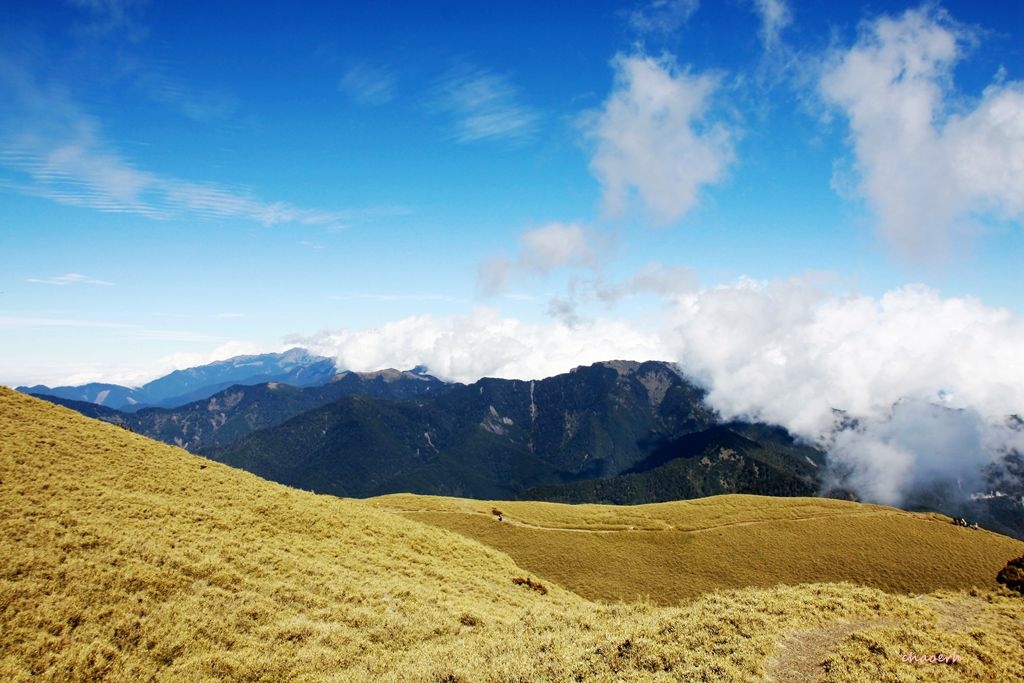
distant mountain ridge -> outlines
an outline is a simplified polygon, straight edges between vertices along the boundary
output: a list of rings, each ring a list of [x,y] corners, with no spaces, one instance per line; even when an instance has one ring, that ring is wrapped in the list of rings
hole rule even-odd
[[[95,418],[129,427],[140,434],[196,452],[289,486],[342,496],[363,497],[399,492],[492,499],[526,499],[573,503],[641,504],[732,493],[793,496],[826,496],[856,499],[828,470],[825,451],[797,440],[782,427],[738,421],[724,422],[705,402],[705,392],[671,364],[662,362],[606,361],[544,379],[528,381],[485,378],[471,384],[446,383],[417,368],[413,371],[341,372],[318,386],[297,387],[281,382],[232,386],[206,398],[173,408],[143,408],[132,413],[58,397],[41,396]],[[909,510],[934,510],[979,521],[983,526],[1024,539],[1024,459],[1015,451],[983,473],[992,494],[965,498],[966,493],[937,489],[920,499],[905,501]],[[838,428],[856,429],[855,420]]]
[[[716,465],[703,486],[661,491],[665,499],[685,498],[693,490],[714,493],[737,491],[812,496],[819,487],[818,476],[825,454],[809,447],[797,446],[787,434],[741,425],[722,425],[718,415],[704,403],[704,391],[681,375],[672,364],[659,362],[608,361],[541,380],[529,381],[486,378],[469,385],[452,385],[444,393],[403,401],[385,401],[354,395],[304,413],[271,428],[256,431],[227,446],[202,451],[210,457],[285,484],[325,493],[359,497],[399,491],[484,498],[546,497],[553,500],[572,496],[571,488],[581,482],[608,479],[614,481],[639,468],[647,471],[694,455],[677,444],[688,437],[716,457]],[[615,495],[628,502],[649,502],[649,491],[636,490]],[[583,496],[590,503],[604,498]],[[750,446],[735,449],[737,440]]]
[[[284,352],[239,356],[197,367],[175,371],[135,388],[111,384],[92,383],[79,386],[50,387],[43,385],[17,387],[18,391],[35,395],[53,396],[61,399],[91,403],[119,410],[132,412],[147,407],[175,407],[207,398],[233,385],[250,385],[274,381],[298,387],[318,386],[329,382],[338,372],[333,360],[312,354],[305,349],[293,348]]]
[[[298,388],[278,381],[252,385],[233,385],[207,398],[172,408],[143,408],[133,413],[119,411],[104,406],[41,394],[36,396],[75,410],[87,416],[123,426],[151,438],[195,452],[226,445],[255,431],[275,426],[295,416],[350,395],[396,400],[442,392],[450,385],[432,376],[388,369],[383,371],[362,373],[347,372],[336,375],[326,384]]]

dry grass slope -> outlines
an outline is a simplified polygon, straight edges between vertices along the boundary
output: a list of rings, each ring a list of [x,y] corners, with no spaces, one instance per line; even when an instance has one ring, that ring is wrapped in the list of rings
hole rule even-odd
[[[608,601],[646,599],[661,605],[679,604],[713,590],[820,582],[851,582],[892,592],[919,593],[945,588],[997,588],[995,577],[1008,560],[1024,552],[1024,543],[998,534],[961,528],[942,515],[909,513],[888,507],[817,498],[776,498],[742,495],[719,496],[690,501],[634,506],[570,505],[524,502],[494,502],[402,494],[370,499],[370,503],[472,538],[508,554],[520,565],[589,599]],[[504,512],[499,524],[492,509]]]
[[[841,622],[872,624],[829,646],[827,681],[911,680],[919,671],[897,657],[902,650],[957,649],[964,661],[937,674],[947,680],[1011,680],[1024,678],[1020,657],[1024,634],[1022,601],[997,592],[935,594],[916,600],[846,583],[717,592],[678,607],[595,604],[517,566],[508,555],[451,532],[415,522],[365,504],[293,491],[0,387],[0,681],[311,680],[491,681],[760,680],[783,642],[795,634]],[[545,584],[547,594],[511,583],[517,576]]]

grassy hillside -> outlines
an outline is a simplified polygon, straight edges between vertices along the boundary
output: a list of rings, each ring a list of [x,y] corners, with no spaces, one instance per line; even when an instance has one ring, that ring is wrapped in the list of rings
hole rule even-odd
[[[596,604],[518,566],[508,555],[459,535],[354,501],[318,496],[280,486],[0,387],[0,681],[176,680],[497,681],[797,680],[806,674],[832,681],[919,680],[920,666],[902,662],[902,653],[958,652],[963,661],[951,667],[932,667],[935,680],[1012,680],[1023,678],[1024,609],[1019,598],[992,591],[944,592],[913,598],[849,584],[824,584],[715,592],[678,607]],[[513,581],[522,577],[545,586],[547,593]],[[604,512],[604,524],[623,523]]]
[[[811,582],[848,581],[889,591],[920,593],[944,588],[996,587],[995,576],[1009,558],[1024,554],[1024,543],[995,533],[960,528],[941,515],[909,513],[886,507],[819,498],[777,498],[737,495],[628,507],[521,502],[491,502],[426,496],[394,495],[371,499],[370,503],[475,539],[510,555],[518,564],[581,595],[596,600],[635,600],[643,597],[659,604],[677,604],[713,590]],[[500,509],[505,521],[499,523],[491,511]]]

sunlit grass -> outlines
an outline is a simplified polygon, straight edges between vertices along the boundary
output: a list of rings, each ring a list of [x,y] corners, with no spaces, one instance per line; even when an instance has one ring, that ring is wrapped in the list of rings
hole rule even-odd
[[[5,389],[0,389],[0,681],[182,680],[488,681],[759,680],[786,637],[841,620],[875,625],[869,645],[849,638],[833,648],[854,658],[838,660],[827,680],[879,680],[876,670],[908,671],[892,656],[902,647],[958,647],[966,656],[955,672],[958,680],[1019,680],[1022,603],[997,592],[948,593],[916,599],[846,583],[715,592],[671,608],[645,603],[597,605],[477,541],[357,502],[285,488]],[[964,616],[962,631],[942,622],[948,610]]]
[[[889,591],[921,593],[942,588],[996,587],[995,576],[1008,560],[1021,552],[1024,543],[993,533],[961,528],[942,515],[910,513],[887,507],[824,499],[732,495],[640,506],[571,505],[506,501],[494,502],[402,494],[369,499],[369,503],[468,536],[510,555],[519,565],[593,600],[647,600],[666,605],[677,604],[713,590],[817,582],[848,581]],[[504,521],[498,522],[492,510],[501,509]]]

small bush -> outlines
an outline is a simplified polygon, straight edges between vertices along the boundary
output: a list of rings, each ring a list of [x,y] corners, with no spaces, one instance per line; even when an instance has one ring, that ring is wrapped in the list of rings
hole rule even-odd
[[[542,594],[547,594],[548,590],[542,583],[534,581],[527,577],[516,577],[512,579],[513,584],[525,586]]]
[[[1005,585],[1012,590],[1014,590],[1024,595],[1024,556],[1011,560],[1007,564],[998,574],[996,578],[997,582]]]

